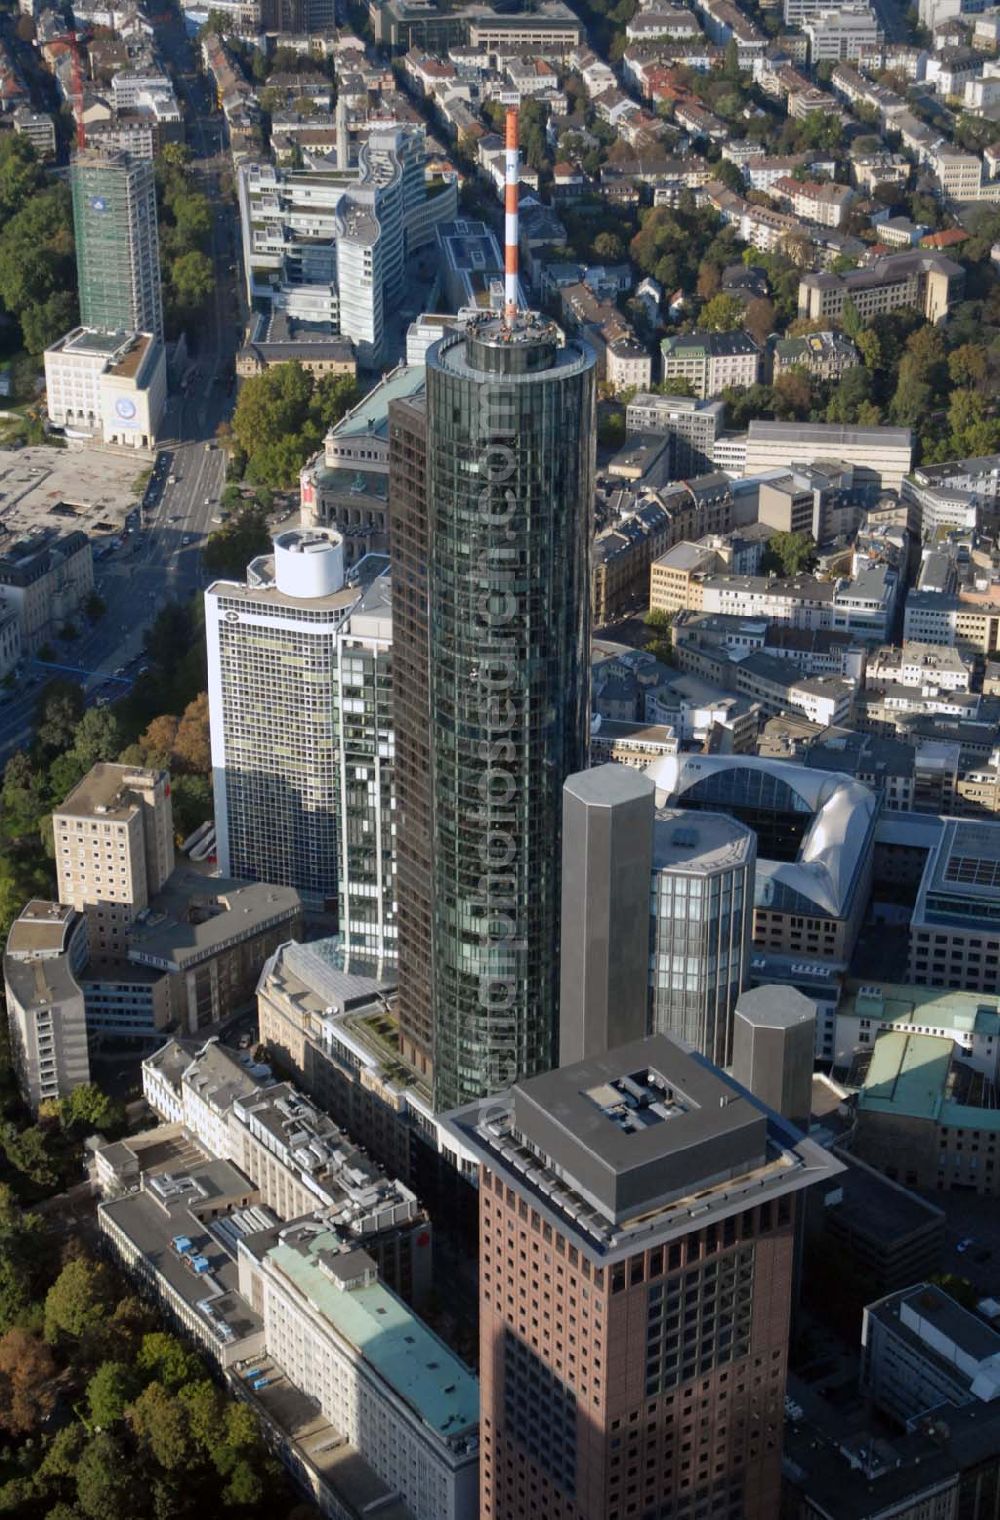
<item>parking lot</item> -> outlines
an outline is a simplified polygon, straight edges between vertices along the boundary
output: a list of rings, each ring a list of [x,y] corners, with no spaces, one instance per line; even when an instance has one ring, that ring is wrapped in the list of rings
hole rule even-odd
[[[102,537],[120,529],[129,510],[136,505],[141,493],[135,487],[150,463],[148,456],[131,457],[85,447],[61,449],[42,446],[0,451],[0,524],[6,535],[17,537],[43,527],[69,531],[80,528],[90,536]]]

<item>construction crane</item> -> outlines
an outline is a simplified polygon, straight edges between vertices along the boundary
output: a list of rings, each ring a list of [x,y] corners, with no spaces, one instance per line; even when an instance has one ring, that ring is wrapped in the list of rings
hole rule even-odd
[[[77,150],[86,147],[86,137],[84,117],[84,99],[80,55],[80,35],[75,29],[68,33],[68,41],[70,48],[70,98],[75,119],[76,141]]]

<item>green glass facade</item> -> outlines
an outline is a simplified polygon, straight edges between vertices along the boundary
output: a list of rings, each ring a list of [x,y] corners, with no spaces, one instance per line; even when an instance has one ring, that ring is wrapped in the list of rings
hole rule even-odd
[[[71,178],[81,318],[82,325],[112,332],[135,331],[150,332],[162,339],[163,329],[154,171],[152,161],[133,159],[128,154],[86,150],[73,156]]]
[[[589,562],[593,489],[595,368],[589,345],[562,340],[551,324],[520,316],[511,332],[494,316],[483,316],[465,335],[446,336],[429,353],[427,363],[427,490],[429,538],[428,642],[432,812],[432,1006],[434,1101],[440,1111],[552,1067],[556,1053],[562,785],[587,763],[589,723]]]

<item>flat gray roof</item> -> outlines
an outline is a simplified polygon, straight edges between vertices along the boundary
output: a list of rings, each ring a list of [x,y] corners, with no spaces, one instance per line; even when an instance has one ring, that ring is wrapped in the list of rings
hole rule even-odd
[[[106,762],[98,762],[70,793],[63,803],[54,810],[54,816],[91,818],[95,816],[120,821],[129,817],[139,804],[129,793],[126,783],[134,777],[137,784],[151,786],[166,773],[161,771],[145,769]]]
[[[733,817],[708,811],[662,807],[656,810],[653,837],[653,869],[685,874],[700,875],[733,868],[753,859],[755,851],[755,837],[750,829]]]
[[[591,805],[611,807],[619,803],[653,797],[655,789],[651,780],[642,772],[634,768],[615,764],[608,764],[594,767],[570,776],[565,783],[565,791],[580,801]]]
[[[653,1035],[603,1055],[526,1080],[490,1102],[455,1111],[442,1121],[491,1169],[511,1181],[549,1219],[597,1259],[611,1260],[743,1210],[750,1202],[798,1190],[840,1170],[840,1163],[762,1108],[746,1091],[708,1062],[663,1035]]]
[[[805,1021],[815,1020],[816,1006],[814,1002],[792,986],[778,984],[761,986],[746,990],[740,994],[736,1006],[736,1014],[755,1027],[787,1029],[795,1027]]]
[[[749,424],[749,439],[795,444],[804,442],[828,445],[832,448],[857,445],[884,448],[912,448],[912,435],[910,429],[884,426],[870,427],[853,427],[837,424],[797,422],[777,422],[753,418]]]
[[[144,914],[136,918],[129,939],[129,957],[140,963],[159,965],[167,970],[196,964],[232,944],[248,938],[275,923],[292,921],[301,910],[301,899],[294,889],[279,885],[224,878],[207,877],[198,872],[182,868],[174,871]]]

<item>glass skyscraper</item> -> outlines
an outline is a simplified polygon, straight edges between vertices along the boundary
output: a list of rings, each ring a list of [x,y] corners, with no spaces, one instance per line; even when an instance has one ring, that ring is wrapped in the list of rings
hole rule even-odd
[[[152,161],[135,158],[127,153],[88,149],[74,153],[70,168],[81,321],[84,326],[111,332],[138,331],[164,337],[154,169]]]
[[[756,842],[753,832],[739,821],[722,814],[665,807],[657,810],[654,822],[650,903],[650,1029],[686,1041],[720,1067],[731,1063],[735,1004],[748,981],[752,936]]]
[[[431,946],[429,1018],[435,1108],[445,1109],[551,1067],[556,1055],[562,787],[566,777],[586,765],[589,725],[589,553],[593,486],[595,365],[592,350],[532,314],[505,320],[486,312],[464,330],[443,337],[428,353],[426,451],[427,597],[407,631],[426,648],[426,689],[396,717],[400,836],[408,829],[408,786],[427,796]],[[418,1046],[427,1033],[408,1024],[407,957],[401,943],[400,1019],[403,1039]],[[423,727],[423,747],[430,737],[430,769],[423,781],[404,772],[420,753],[420,734],[402,734],[402,723]],[[402,630],[394,618],[397,652]]]

